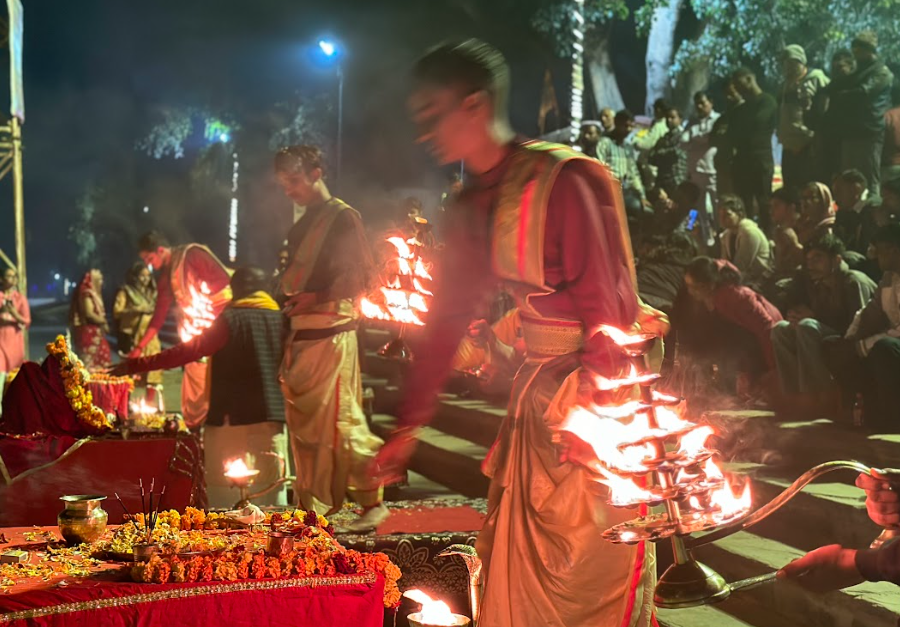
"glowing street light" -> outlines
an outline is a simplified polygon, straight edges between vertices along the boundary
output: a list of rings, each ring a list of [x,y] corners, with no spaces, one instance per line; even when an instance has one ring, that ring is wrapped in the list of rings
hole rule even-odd
[[[336,54],[337,50],[336,44],[330,41],[326,40],[321,40],[317,43],[320,49],[327,57],[332,57]]]
[[[220,142],[224,143],[228,143],[230,140],[230,135],[226,132],[224,132],[219,135],[219,138]]]

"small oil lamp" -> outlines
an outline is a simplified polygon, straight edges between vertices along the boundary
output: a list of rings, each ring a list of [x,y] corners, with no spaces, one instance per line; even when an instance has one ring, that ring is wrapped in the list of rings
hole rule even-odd
[[[224,475],[229,481],[233,487],[238,487],[240,494],[240,500],[235,504],[234,509],[242,509],[250,504],[250,500],[248,491],[253,482],[259,474],[259,470],[249,468],[246,464],[243,458],[236,458],[225,463],[225,470]]]
[[[404,596],[421,605],[421,611],[408,615],[407,619],[412,627],[468,627],[471,623],[470,619],[463,615],[453,613],[445,602],[433,599],[427,594],[417,589],[405,591]]]
[[[229,481],[233,487],[238,487],[240,494],[240,500],[234,505],[233,509],[240,510],[250,505],[251,501],[272,491],[286,483],[294,481],[296,477],[286,475],[287,465],[283,456],[268,452],[262,455],[272,456],[277,459],[279,466],[279,478],[260,490],[250,493],[249,489],[261,472],[257,469],[250,469],[242,457],[236,458],[226,462],[224,475]]]

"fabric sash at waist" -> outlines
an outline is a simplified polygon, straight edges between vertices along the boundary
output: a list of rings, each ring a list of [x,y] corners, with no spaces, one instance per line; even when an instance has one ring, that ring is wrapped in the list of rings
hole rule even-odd
[[[556,357],[577,352],[582,349],[584,342],[584,333],[582,323],[576,321],[541,319],[520,315],[522,326],[523,336],[529,357],[537,358]]]
[[[293,335],[293,341],[311,341],[324,339],[346,332],[357,330],[358,322],[354,320],[337,326],[324,328],[312,329],[306,329],[296,330]]]

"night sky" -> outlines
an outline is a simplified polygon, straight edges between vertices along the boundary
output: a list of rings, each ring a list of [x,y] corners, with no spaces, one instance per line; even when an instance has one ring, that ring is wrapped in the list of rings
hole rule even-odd
[[[103,269],[115,285],[135,258],[130,232],[162,227],[175,241],[202,240],[224,256],[227,206],[215,220],[190,204],[185,184],[196,150],[180,160],[155,161],[135,150],[135,142],[147,133],[154,107],[222,105],[244,112],[260,112],[293,95],[337,95],[334,69],[316,66],[308,52],[320,37],[329,35],[343,41],[345,78],[344,196],[366,216],[368,201],[395,188],[438,187],[444,176],[428,162],[425,152],[414,146],[404,107],[407,68],[424,49],[443,40],[477,36],[502,48],[513,68],[512,112],[514,124],[522,132],[535,134],[542,75],[547,67],[554,71],[561,107],[566,108],[566,63],[555,57],[549,43],[528,29],[528,15],[517,0],[463,1],[433,0],[344,0],[325,2],[270,0],[251,3],[230,0],[129,2],[25,0],[25,198],[30,286],[47,285],[56,270],[73,279],[82,275],[68,231],[77,214],[76,205],[91,180],[121,190],[125,202],[106,236],[117,241],[112,258],[104,259]],[[242,198],[240,262],[269,265],[290,219],[290,203],[280,198],[268,173],[241,170],[248,198]],[[0,247],[13,254],[11,191],[8,180],[0,183]],[[152,209],[164,204],[172,209],[161,225],[162,213]],[[3,102],[8,102],[4,77]]]

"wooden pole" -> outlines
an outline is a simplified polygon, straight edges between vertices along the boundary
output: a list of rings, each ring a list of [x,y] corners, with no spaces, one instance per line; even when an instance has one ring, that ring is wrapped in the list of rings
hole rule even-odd
[[[18,287],[23,296],[28,297],[26,255],[26,241],[24,215],[23,172],[22,161],[22,140],[21,125],[19,120],[14,114],[10,121],[13,159],[13,180],[15,223],[16,258],[18,269]],[[24,333],[25,351],[25,358],[29,357],[29,349],[28,334],[27,329]]]

